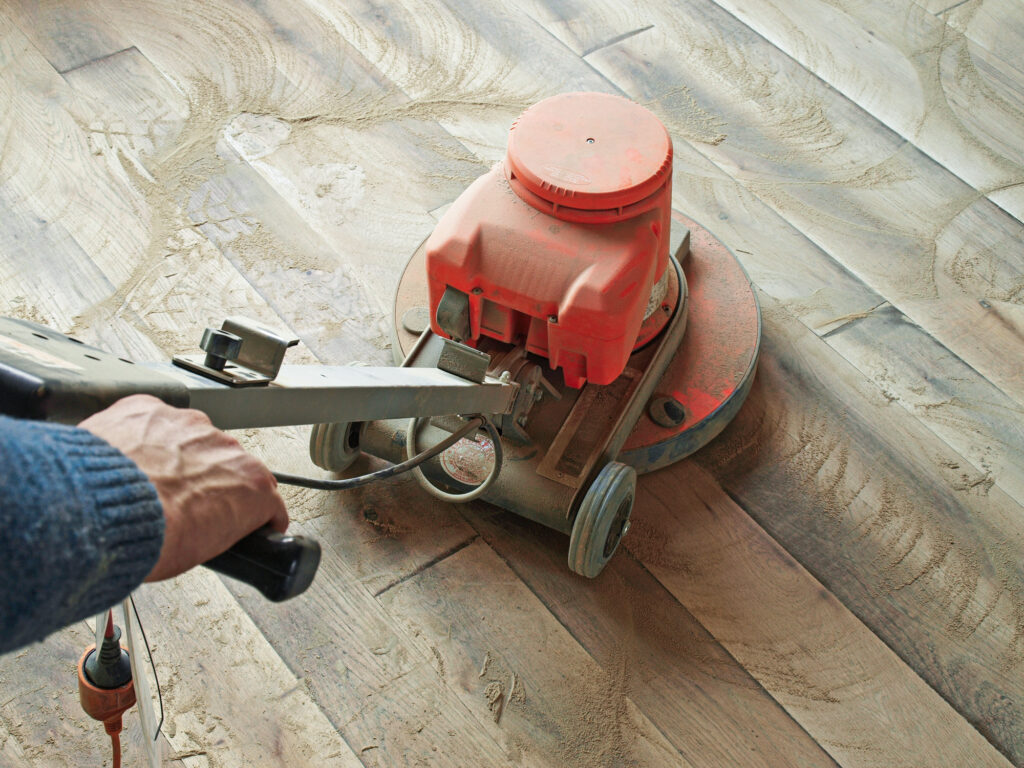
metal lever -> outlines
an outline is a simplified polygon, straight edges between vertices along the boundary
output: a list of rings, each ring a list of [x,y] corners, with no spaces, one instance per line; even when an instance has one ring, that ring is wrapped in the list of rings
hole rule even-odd
[[[317,541],[303,536],[282,534],[266,526],[246,536],[225,552],[204,563],[206,567],[255,587],[268,599],[275,602],[281,602],[303,593],[310,585],[316,573],[321,558],[321,548]]]

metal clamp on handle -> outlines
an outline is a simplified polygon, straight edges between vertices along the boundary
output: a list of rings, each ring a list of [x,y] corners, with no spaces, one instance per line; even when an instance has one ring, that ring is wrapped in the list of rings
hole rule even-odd
[[[275,602],[280,602],[302,594],[311,584],[318,568],[321,556],[321,549],[318,541],[299,535],[293,536],[276,532],[268,525],[246,536],[225,552],[204,563],[206,567],[255,587],[268,599]]]

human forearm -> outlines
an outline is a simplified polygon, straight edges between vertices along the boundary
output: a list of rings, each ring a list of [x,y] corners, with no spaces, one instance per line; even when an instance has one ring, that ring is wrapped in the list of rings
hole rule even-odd
[[[155,488],[132,460],[100,438],[84,430],[56,425],[16,421],[0,417],[0,531],[0,572],[3,584],[0,619],[5,630],[0,637],[0,653],[41,638],[62,626],[98,612],[122,599],[151,572],[163,544],[164,516]]]

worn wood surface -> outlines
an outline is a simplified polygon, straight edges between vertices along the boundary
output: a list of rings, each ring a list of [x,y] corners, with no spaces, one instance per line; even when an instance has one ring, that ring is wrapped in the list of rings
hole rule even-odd
[[[855,766],[1024,765],[1024,127],[1023,6],[1018,0],[809,2],[525,0],[496,4],[449,0],[287,0],[142,3],[0,0],[0,311],[55,326],[123,354],[150,360],[191,348],[203,327],[240,313],[296,332],[298,361],[389,363],[389,300],[403,264],[449,202],[502,154],[509,124],[526,105],[555,92],[586,89],[626,94],[653,109],[675,140],[674,203],[733,248],[756,285],[765,318],[762,363],[750,400],[723,436],[692,460],[641,479],[633,532],[601,578],[586,582],[567,571],[565,537],[482,504],[443,506],[405,478],[342,495],[286,490],[294,528],[323,542],[324,564],[309,594],[272,606],[243,586],[202,571],[136,593],[164,688],[166,764],[189,766]],[[73,666],[90,633],[80,624],[0,659],[0,764],[100,766],[109,761],[104,734],[77,709]],[[283,471],[308,472],[305,429],[277,429],[240,435],[256,454]],[[126,766],[138,759],[136,718],[127,719]]]

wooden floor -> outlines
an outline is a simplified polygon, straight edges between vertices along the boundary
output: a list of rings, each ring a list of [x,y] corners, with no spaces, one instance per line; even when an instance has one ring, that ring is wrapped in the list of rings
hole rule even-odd
[[[584,89],[622,93],[650,107],[670,128],[675,144],[674,206],[711,229],[736,252],[756,284],[765,319],[761,366],[749,401],[729,429],[698,457],[641,479],[634,528],[604,575],[590,583],[566,570],[567,538],[484,505],[443,506],[405,479],[342,495],[288,491],[293,528],[324,543],[323,567],[307,596],[276,606],[204,569],[136,593],[163,687],[167,763],[191,768],[253,766],[1024,766],[1024,3],[1019,0],[859,0],[853,3],[635,0],[269,0],[238,2],[0,0],[0,308],[140,359],[191,350],[205,325],[242,313],[294,331],[304,341],[296,360],[389,362],[387,315],[399,271],[446,205],[502,155],[508,126],[524,107],[552,93]],[[90,634],[84,623],[0,660],[0,764],[13,767],[109,765],[107,737],[78,708],[73,667]],[[246,443],[276,469],[310,472],[303,428],[245,434]],[[137,742],[127,744],[125,765],[140,764]]]

